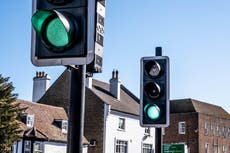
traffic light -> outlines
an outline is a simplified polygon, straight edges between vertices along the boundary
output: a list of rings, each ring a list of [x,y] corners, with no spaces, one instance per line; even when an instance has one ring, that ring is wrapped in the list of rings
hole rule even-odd
[[[153,57],[143,57],[141,60],[141,71],[140,102],[140,122],[141,126],[146,127],[167,127],[169,124],[169,69],[169,58],[166,56],[155,56]]]
[[[33,0],[33,5],[32,26],[31,59],[33,64],[37,66],[67,65],[81,65],[90,63],[94,57],[94,44],[95,26],[95,22],[96,0]]]

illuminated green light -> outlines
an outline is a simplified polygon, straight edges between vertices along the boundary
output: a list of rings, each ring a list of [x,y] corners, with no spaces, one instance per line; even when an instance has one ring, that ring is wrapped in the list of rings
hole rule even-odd
[[[159,118],[160,116],[160,110],[158,106],[156,105],[146,105],[145,109],[144,110],[149,119],[151,119],[155,120]]]
[[[64,47],[69,44],[70,41],[69,34],[66,30],[65,26],[64,25],[60,19],[58,18],[54,18],[52,21],[51,20],[47,26],[46,31],[46,35],[47,39],[50,43],[51,44],[56,47]]]
[[[49,16],[53,14],[51,11],[41,10],[38,11],[34,14],[33,15],[31,21],[32,21],[32,25],[36,31],[40,33],[43,25],[45,21]]]

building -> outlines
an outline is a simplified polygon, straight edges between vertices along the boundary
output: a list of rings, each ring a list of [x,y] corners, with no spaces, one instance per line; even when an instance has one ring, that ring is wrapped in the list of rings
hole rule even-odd
[[[166,128],[165,127],[163,139],[164,144],[183,144],[187,147],[185,152],[192,153],[230,153],[230,115],[222,108],[218,106],[202,102],[192,99],[183,99],[179,100],[172,100],[171,103],[170,126]]]
[[[20,120],[19,120],[22,131],[21,135],[22,139],[13,146],[13,153],[66,153],[67,145],[67,138],[68,120],[67,115],[63,108],[31,102],[17,99],[15,103],[20,103],[20,107],[27,109],[20,115]],[[87,147],[88,141],[84,138],[84,153],[87,153]]]
[[[88,150],[89,153],[154,153],[154,148],[155,132],[154,128],[144,128],[140,127],[139,120],[139,99],[134,95],[126,88],[122,85],[118,75],[118,71],[112,71],[112,77],[109,84],[107,83],[92,79],[87,77],[86,86],[85,123],[84,131],[84,135],[90,143]],[[61,107],[68,111],[68,99],[69,91],[69,72],[66,70],[54,83],[38,101],[40,103]]]

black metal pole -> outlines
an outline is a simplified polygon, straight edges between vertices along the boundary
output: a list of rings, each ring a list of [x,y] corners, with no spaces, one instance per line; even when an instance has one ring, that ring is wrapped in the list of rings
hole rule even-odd
[[[163,142],[162,133],[162,128],[155,128],[155,153],[162,153],[162,140]]]
[[[158,153],[162,153],[162,144],[163,140],[162,133],[162,128],[155,128],[155,152]],[[162,48],[160,47],[156,47],[155,50],[155,56],[162,56]]]
[[[69,67],[70,79],[70,86],[69,84],[70,89],[68,115],[68,139],[67,152],[70,153],[82,153],[83,139],[84,124],[85,104],[85,75],[86,67],[84,64],[83,66],[79,66],[76,68]]]

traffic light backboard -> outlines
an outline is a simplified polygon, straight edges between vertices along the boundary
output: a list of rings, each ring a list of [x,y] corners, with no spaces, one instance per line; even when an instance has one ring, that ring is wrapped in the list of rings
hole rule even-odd
[[[140,83],[141,81],[140,90],[140,122],[141,126],[146,127],[167,127],[169,124],[169,69],[169,58],[166,56],[154,56],[152,57],[143,57],[141,60],[141,78]]]
[[[96,0],[33,0],[32,31],[31,59],[33,64],[37,66],[67,65],[81,65],[90,63],[94,59],[95,27],[95,20],[96,4]]]

